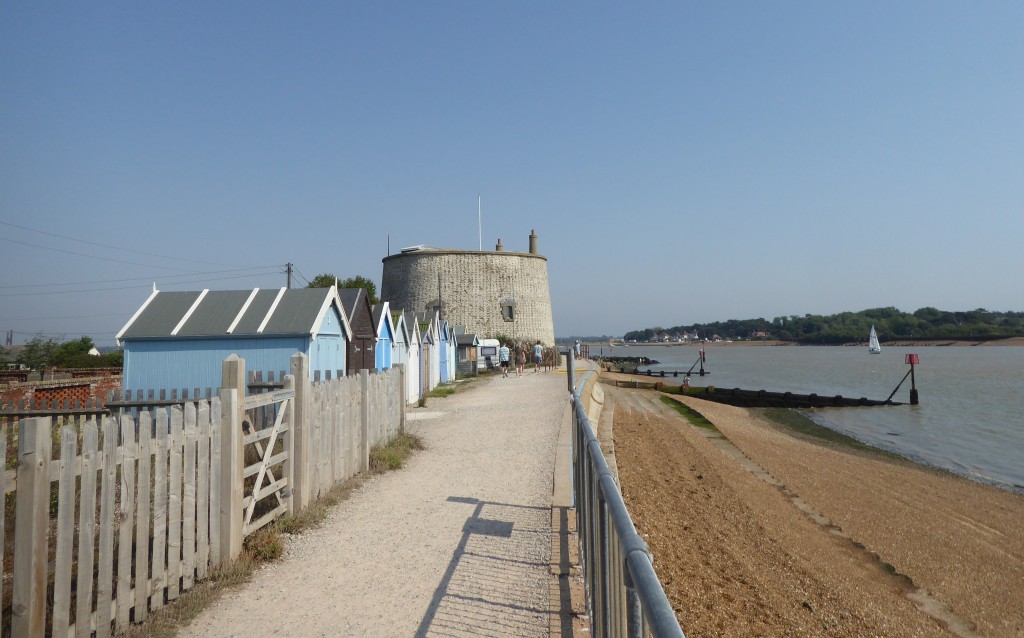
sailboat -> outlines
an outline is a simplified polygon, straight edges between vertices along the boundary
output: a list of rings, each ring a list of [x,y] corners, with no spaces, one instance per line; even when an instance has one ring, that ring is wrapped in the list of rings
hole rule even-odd
[[[874,354],[880,354],[881,350],[878,338],[875,329],[874,325],[872,325],[869,335],[869,353]]]

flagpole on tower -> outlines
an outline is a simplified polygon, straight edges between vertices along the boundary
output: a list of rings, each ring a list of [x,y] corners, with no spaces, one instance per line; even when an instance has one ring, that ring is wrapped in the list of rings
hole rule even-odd
[[[478,192],[478,250],[482,252],[482,228],[481,205],[481,198]]]

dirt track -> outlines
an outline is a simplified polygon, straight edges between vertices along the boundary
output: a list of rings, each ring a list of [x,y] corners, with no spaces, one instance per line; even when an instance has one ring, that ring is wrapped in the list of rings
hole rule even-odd
[[[639,531],[648,539],[657,570],[686,633],[693,636],[1024,636],[1024,603],[1019,589],[1024,577],[1024,498],[952,476],[791,437],[751,410],[685,399],[714,423],[719,432],[696,429],[663,405],[654,392],[607,388],[613,410],[615,452],[624,496]]]

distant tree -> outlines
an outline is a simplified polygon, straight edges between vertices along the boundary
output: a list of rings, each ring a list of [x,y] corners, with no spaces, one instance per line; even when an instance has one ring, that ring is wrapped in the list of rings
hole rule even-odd
[[[329,288],[337,282],[338,288],[365,288],[371,304],[376,304],[380,301],[376,294],[377,291],[375,283],[371,280],[362,276],[356,276],[345,279],[340,279],[332,274],[325,273],[318,275],[312,279],[307,287],[310,288]]]
[[[324,273],[316,276],[309,282],[307,288],[328,288],[334,285],[340,280],[336,275],[328,273]]]
[[[37,370],[45,367],[51,364],[51,360],[59,344],[54,338],[45,338],[41,335],[37,335],[26,343],[22,348],[17,359],[17,363],[32,369]]]
[[[124,354],[122,349],[107,353],[104,357],[105,361],[105,367],[123,368]]]
[[[79,339],[65,342],[56,347],[51,358],[50,365],[63,368],[83,368],[103,366],[106,362],[102,356],[89,355],[89,351],[95,347],[92,337],[84,336]]]

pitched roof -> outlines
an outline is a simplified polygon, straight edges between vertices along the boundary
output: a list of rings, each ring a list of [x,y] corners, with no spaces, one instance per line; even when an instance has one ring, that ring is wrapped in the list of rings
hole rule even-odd
[[[347,314],[332,288],[282,289],[277,290],[204,291],[161,292],[155,290],[117,335],[116,339],[174,338],[273,335],[316,335],[324,314],[331,305],[335,307],[341,318],[343,333],[352,336]]]
[[[391,335],[392,340],[394,340],[394,324],[392,320],[389,308],[389,302],[385,301],[372,306],[372,315],[377,334],[380,335],[382,328],[387,328]]]
[[[358,309],[358,305],[363,302],[366,291],[362,288],[339,288],[338,291],[343,307],[350,317]]]

